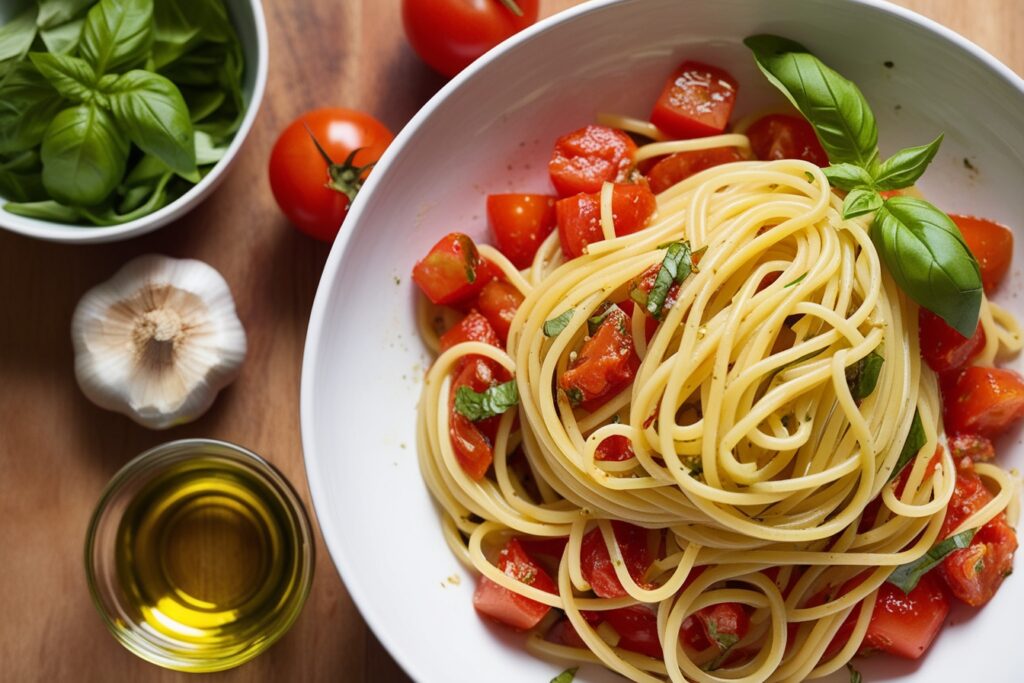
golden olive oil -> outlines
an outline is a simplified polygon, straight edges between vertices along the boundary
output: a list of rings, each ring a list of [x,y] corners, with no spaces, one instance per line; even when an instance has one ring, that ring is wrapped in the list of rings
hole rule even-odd
[[[126,617],[159,638],[175,643],[175,648],[192,659],[208,656],[211,660],[236,657],[263,641],[276,639],[278,633],[264,632],[271,623],[287,629],[293,618],[276,619],[274,613],[289,610],[304,600],[294,594],[304,590],[300,532],[281,492],[257,473],[242,464],[214,456],[197,455],[167,468],[144,486],[126,508],[116,535],[116,566]]]

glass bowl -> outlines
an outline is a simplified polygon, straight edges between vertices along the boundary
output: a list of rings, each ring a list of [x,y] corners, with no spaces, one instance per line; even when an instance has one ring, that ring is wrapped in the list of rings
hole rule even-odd
[[[251,451],[229,443],[202,438],[169,442],[144,452],[124,466],[107,485],[90,522],[85,545],[85,567],[92,598],[112,635],[127,649],[143,659],[166,668],[192,672],[220,671],[242,664],[268,648],[290,628],[302,610],[313,579],[314,545],[309,519],[294,489],[274,467]]]

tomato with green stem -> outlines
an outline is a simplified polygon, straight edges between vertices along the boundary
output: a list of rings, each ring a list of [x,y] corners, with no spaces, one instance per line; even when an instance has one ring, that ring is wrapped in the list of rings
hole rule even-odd
[[[433,69],[445,76],[452,77],[494,46],[535,22],[538,18],[539,0],[402,0],[402,18],[406,35],[415,52]]]
[[[348,212],[350,206],[371,168],[379,159],[393,139],[393,135],[387,127],[369,114],[342,108],[323,108],[306,113],[295,120],[281,133],[272,150],[269,165],[269,175],[272,192],[281,210],[299,230],[315,238],[329,242],[335,238]]]

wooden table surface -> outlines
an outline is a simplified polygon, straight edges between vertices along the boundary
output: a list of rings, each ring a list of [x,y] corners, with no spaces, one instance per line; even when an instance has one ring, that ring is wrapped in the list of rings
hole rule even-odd
[[[300,442],[298,407],[300,365],[308,315],[328,247],[295,233],[277,210],[266,180],[266,162],[277,132],[302,111],[327,104],[372,111],[396,132],[444,81],[421,64],[403,39],[397,0],[265,0],[271,51],[269,85],[257,122],[227,180],[210,199],[184,219],[149,236],[113,245],[60,246],[0,232],[0,487],[0,680],[90,681],[185,680],[185,675],[162,670],[132,656],[108,635],[88,596],[82,564],[82,546],[88,518],[106,481],[133,455],[166,440],[199,436],[226,439],[251,448],[278,465],[309,503]],[[68,322],[78,298],[132,257],[149,252],[202,259],[217,268],[229,281],[250,340],[249,355],[240,378],[198,422],[161,433],[149,431],[87,402],[75,384]],[[318,537],[316,577],[306,608],[292,631],[261,657],[233,671],[212,675],[217,680],[260,680],[374,682],[408,680],[364,625]],[[1020,73],[1024,72],[1024,2],[1017,0],[900,0],[899,4],[915,9],[968,36]],[[545,15],[576,3],[571,0],[548,0],[541,5]]]

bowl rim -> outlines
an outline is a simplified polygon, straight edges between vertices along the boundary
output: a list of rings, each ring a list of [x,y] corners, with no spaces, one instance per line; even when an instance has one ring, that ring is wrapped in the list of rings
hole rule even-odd
[[[151,232],[181,217],[200,203],[219,185],[251,131],[263,99],[268,78],[269,46],[265,15],[261,0],[246,0],[252,10],[255,27],[256,51],[256,67],[253,91],[243,119],[222,159],[217,162],[209,173],[180,197],[155,212],[122,224],[110,226],[88,226],[64,224],[16,215],[4,210],[0,203],[0,229],[28,237],[54,242],[80,244],[118,241]]]
[[[403,643],[393,637],[386,626],[390,620],[369,598],[352,567],[349,557],[357,551],[338,542],[335,521],[319,511],[328,509],[329,494],[321,471],[315,434],[313,402],[315,385],[331,285],[337,278],[342,258],[353,234],[352,229],[339,231],[323,269],[309,318],[300,379],[300,428],[306,474],[315,517],[330,558],[341,576],[346,589],[364,620],[390,655],[413,680],[428,680],[419,666],[419,661]],[[424,104],[401,130],[380,160],[351,207],[346,219],[350,227],[360,220],[369,197],[422,125],[445,100],[465,83],[506,53],[564,22],[614,5],[632,2],[637,0],[589,0],[542,19],[491,49],[450,80]],[[979,45],[935,20],[886,0],[845,0],[846,4],[877,10],[920,27],[965,51],[1017,90],[1024,94],[1024,79]]]

